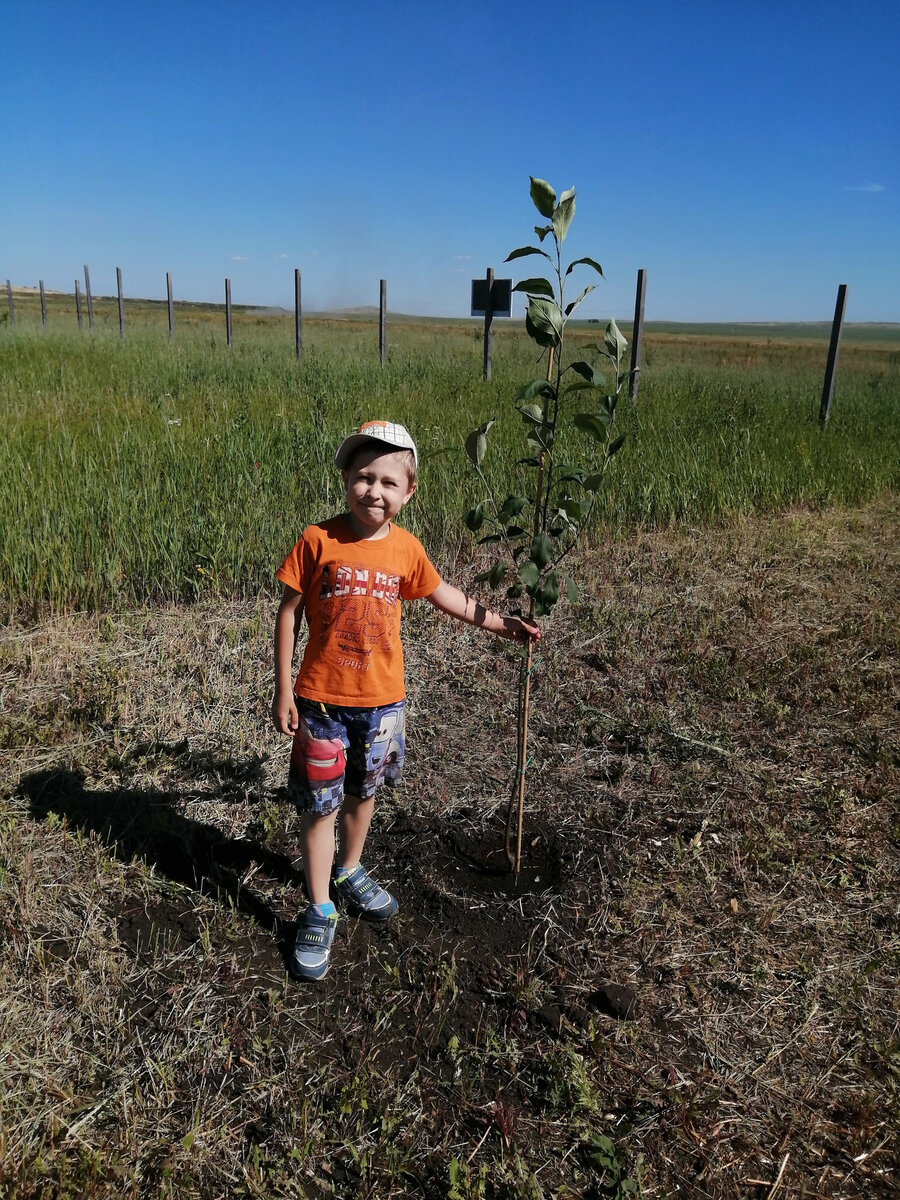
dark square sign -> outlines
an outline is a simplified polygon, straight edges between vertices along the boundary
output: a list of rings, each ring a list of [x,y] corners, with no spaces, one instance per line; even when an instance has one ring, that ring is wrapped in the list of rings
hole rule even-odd
[[[499,317],[511,317],[512,279],[494,279],[491,296],[492,302],[492,315]],[[484,316],[487,302],[487,279],[472,279],[471,316]]]

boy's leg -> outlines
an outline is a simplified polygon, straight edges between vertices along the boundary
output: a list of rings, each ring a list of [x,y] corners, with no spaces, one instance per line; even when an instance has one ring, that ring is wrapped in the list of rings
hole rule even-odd
[[[301,813],[300,832],[300,844],[309,899],[311,903],[319,905],[330,903],[329,887],[335,851],[335,826],[336,812],[325,815],[310,813]]]
[[[374,797],[365,800],[346,795],[339,820],[340,844],[336,865],[333,872],[334,891],[351,910],[373,921],[387,920],[396,914],[398,907],[396,899],[374,881],[360,863],[374,808]]]
[[[328,894],[334,854],[335,812],[325,815],[301,813],[300,840],[308,895],[310,902],[298,921],[295,941],[289,964],[292,974],[308,980],[320,980],[328,970],[331,949],[337,922],[337,914]]]
[[[345,795],[338,822],[339,842],[337,863],[340,868],[353,870],[360,862],[374,811],[374,796],[367,799]]]

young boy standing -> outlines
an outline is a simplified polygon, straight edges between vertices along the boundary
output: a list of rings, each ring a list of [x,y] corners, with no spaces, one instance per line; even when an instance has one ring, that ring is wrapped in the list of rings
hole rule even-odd
[[[319,979],[326,973],[337,920],[332,893],[351,911],[378,922],[396,914],[398,902],[368,875],[361,861],[379,784],[397,785],[404,757],[405,693],[400,626],[400,601],[425,598],[442,612],[519,642],[540,636],[539,630],[519,618],[493,613],[441,579],[416,537],[391,522],[416,491],[417,451],[405,426],[375,420],[342,441],[334,458],[345,485],[347,512],[307,528],[276,574],[285,586],[275,627],[275,693],[271,712],[276,729],[293,738],[288,788],[301,814],[300,838],[309,903],[299,920],[290,968],[300,978]],[[310,633],[296,682],[292,678],[293,651],[304,610]],[[339,848],[335,859],[335,825]]]

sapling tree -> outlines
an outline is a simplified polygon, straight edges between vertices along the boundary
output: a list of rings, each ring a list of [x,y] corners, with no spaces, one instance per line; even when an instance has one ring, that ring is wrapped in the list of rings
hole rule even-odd
[[[614,436],[616,406],[629,374],[625,366],[627,343],[613,319],[607,325],[602,344],[591,343],[583,349],[598,360],[597,365],[582,359],[564,363],[565,328],[572,315],[596,285],[589,283],[568,303],[565,298],[566,283],[575,268],[583,267],[603,277],[601,265],[591,257],[576,258],[563,269],[562,248],[575,212],[575,188],[563,192],[559,198],[547,182],[531,177],[530,193],[536,209],[550,223],[534,226],[540,244],[513,249],[505,262],[538,255],[548,262],[547,275],[524,278],[512,289],[527,296],[526,332],[546,356],[546,373],[523,384],[515,393],[514,404],[524,426],[526,486],[502,496],[489,483],[483,468],[495,419],[488,420],[466,437],[465,450],[483,488],[483,498],[465,514],[465,523],[482,544],[496,548],[496,560],[475,578],[495,590],[503,587],[514,609],[534,619],[550,613],[564,592],[571,603],[577,601],[578,589],[565,562],[590,522],[597,496],[612,458],[623,446],[624,436]],[[523,652],[518,691],[518,732],[516,776],[507,814],[506,854],[517,875],[520,869],[532,671],[536,665],[531,642]],[[574,441],[582,447],[581,462],[564,461],[556,447],[565,443],[568,458]],[[564,420],[583,437],[579,440],[563,432]]]

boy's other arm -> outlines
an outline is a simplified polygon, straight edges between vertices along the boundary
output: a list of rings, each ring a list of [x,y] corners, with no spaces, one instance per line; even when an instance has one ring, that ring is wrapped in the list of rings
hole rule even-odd
[[[501,637],[523,642],[531,638],[537,640],[541,636],[539,628],[516,616],[502,615],[487,609],[471,597],[466,596],[461,590],[445,582],[441,582],[437,589],[425,598],[440,611],[460,620],[485,629]]]
[[[276,618],[274,646],[275,689],[271,712],[273,723],[277,731],[292,737],[298,727],[298,716],[293,693],[293,657],[303,609],[303,594],[284,584],[284,591]]]

